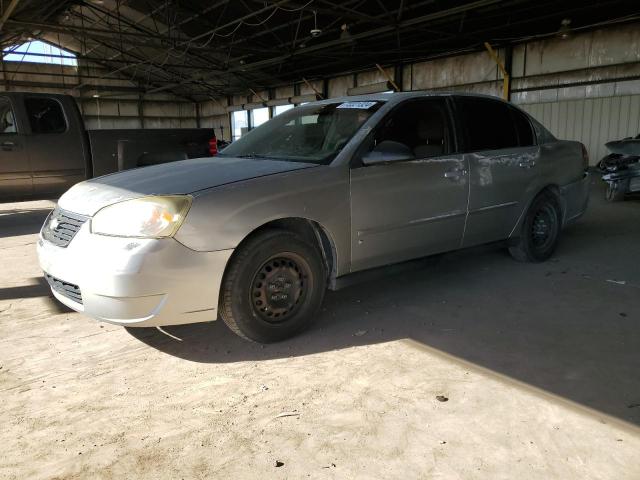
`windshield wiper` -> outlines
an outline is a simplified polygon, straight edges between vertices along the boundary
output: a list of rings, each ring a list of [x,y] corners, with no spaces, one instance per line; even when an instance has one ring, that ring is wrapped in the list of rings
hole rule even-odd
[[[241,158],[250,158],[254,159],[263,158],[271,158],[269,157],[264,155],[260,155],[255,153],[250,153],[252,154],[248,154],[236,155],[236,157]]]

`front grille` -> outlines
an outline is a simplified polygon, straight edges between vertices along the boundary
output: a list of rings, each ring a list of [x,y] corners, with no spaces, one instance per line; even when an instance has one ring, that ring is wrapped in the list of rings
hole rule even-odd
[[[49,216],[45,222],[42,231],[43,238],[57,246],[62,247],[67,247],[79,230],[83,224],[87,221],[88,217],[83,216],[69,212],[56,208]]]
[[[80,304],[83,304],[82,296],[80,288],[76,285],[59,279],[48,274],[49,273],[44,272],[45,279],[49,284],[53,290],[62,295]]]

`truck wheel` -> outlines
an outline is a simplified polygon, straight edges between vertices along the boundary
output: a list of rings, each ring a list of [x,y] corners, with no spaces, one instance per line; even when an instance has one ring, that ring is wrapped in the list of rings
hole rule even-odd
[[[624,200],[625,192],[623,186],[620,182],[613,182],[608,184],[606,192],[606,200],[609,202],[616,202]]]
[[[221,317],[230,329],[243,338],[260,343],[268,343],[280,341],[292,336],[309,326],[320,308],[326,290],[326,276],[324,264],[318,248],[309,244],[293,233],[285,230],[273,229],[258,234],[246,241],[233,256],[222,283],[220,307]]]
[[[548,259],[554,252],[559,239],[561,228],[561,211],[557,200],[551,193],[543,192],[535,198],[529,209],[523,222],[521,230],[515,244],[509,247],[509,251],[513,258],[522,262],[540,262]]]

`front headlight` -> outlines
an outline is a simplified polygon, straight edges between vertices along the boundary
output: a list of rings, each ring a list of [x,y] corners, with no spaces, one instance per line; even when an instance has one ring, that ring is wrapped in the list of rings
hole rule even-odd
[[[104,235],[128,237],[159,238],[170,237],[174,235],[182,223],[191,205],[192,197],[175,195],[177,196],[151,196],[125,201],[104,207],[95,214],[91,221],[91,232]]]

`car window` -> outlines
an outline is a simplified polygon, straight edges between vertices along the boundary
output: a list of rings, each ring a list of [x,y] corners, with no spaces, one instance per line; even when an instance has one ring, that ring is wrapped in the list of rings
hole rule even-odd
[[[327,164],[332,161],[360,128],[382,105],[382,101],[361,101],[359,102],[341,102],[318,104],[310,104],[292,109],[275,117],[247,134],[224,149],[218,156],[234,156]]]
[[[527,116],[523,113],[515,108],[510,108],[511,112],[514,122],[518,137],[518,142],[519,146],[530,146],[535,145],[533,130],[530,122]]]
[[[516,128],[514,121],[509,111],[511,107],[505,103],[487,98],[465,97],[457,97],[457,103],[461,112],[462,119],[465,136],[465,151],[470,152],[486,150],[494,150],[517,147],[519,143]]]
[[[66,131],[67,127],[66,120],[60,103],[55,100],[48,98],[31,97],[25,99],[25,105],[31,128],[32,133],[41,134],[62,133]]]
[[[442,98],[434,98],[408,101],[397,108],[386,118],[382,121],[382,125],[376,134],[374,143],[371,148],[383,141],[394,141],[405,145],[412,151],[415,158],[425,158],[444,155],[450,152],[450,131],[448,127],[446,101]]]
[[[8,99],[0,97],[0,134],[6,134],[17,133],[15,118],[11,105]]]

